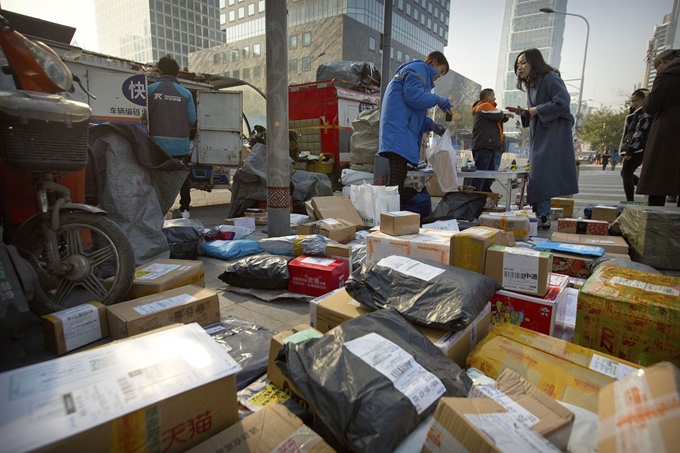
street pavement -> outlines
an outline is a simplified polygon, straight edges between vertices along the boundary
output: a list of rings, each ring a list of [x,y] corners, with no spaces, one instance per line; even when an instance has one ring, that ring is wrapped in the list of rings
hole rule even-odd
[[[205,267],[206,288],[218,292],[222,317],[232,316],[260,325],[275,332],[281,331],[300,324],[309,322],[309,303],[290,299],[269,302],[223,290],[225,286],[218,278],[225,268],[225,262],[216,258],[200,257]],[[40,318],[31,313],[20,314],[13,312],[0,322],[0,371],[7,370],[54,358],[49,352],[45,351]],[[582,164],[579,179],[580,193],[575,196],[575,217],[582,216],[584,208],[589,204],[599,203],[615,205],[625,198],[619,173],[619,169],[602,171],[600,166]],[[217,189],[210,193],[197,191],[192,191],[192,218],[201,220],[206,228],[222,224],[228,214],[231,195],[228,189]],[[539,235],[546,238],[557,229],[554,221],[550,230],[540,230]],[[262,227],[253,235],[257,238],[267,237]],[[173,217],[178,217],[178,203],[173,208]],[[500,187],[496,182],[492,188],[495,192],[500,192]],[[643,197],[639,196],[635,200],[642,201]],[[93,345],[105,343],[107,339]]]

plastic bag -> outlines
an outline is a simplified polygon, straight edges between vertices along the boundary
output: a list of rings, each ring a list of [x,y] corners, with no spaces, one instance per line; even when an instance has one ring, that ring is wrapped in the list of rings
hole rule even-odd
[[[428,163],[432,166],[439,183],[440,187],[443,192],[452,192],[457,191],[458,187],[457,170],[457,165],[458,157],[452,146],[450,134],[448,128],[441,138],[435,141],[434,145],[426,150],[426,155]]]
[[[260,326],[230,316],[221,322],[212,324],[204,327],[205,331],[218,343],[225,347],[231,356],[242,368],[237,374],[237,390],[241,390],[261,376],[266,373],[270,343],[274,333]]]
[[[170,251],[170,258],[175,259],[195,260],[198,256],[204,252],[203,246],[204,242],[203,235],[204,227],[201,221],[193,219],[187,219],[182,218],[178,219],[166,220],[163,225],[162,230],[165,235]]]
[[[206,242],[204,245],[205,255],[216,258],[227,260],[231,260],[258,253],[263,251],[256,240],[219,240]]]
[[[364,221],[366,227],[380,226],[380,212],[400,211],[400,198],[397,186],[376,186],[368,184],[350,185],[350,201]]]
[[[449,220],[453,219],[462,220],[476,220],[482,214],[486,201],[486,195],[481,193],[451,192],[446,194],[437,205],[432,214],[421,222],[424,223],[431,223],[440,220]],[[463,229],[459,222],[461,232]]]
[[[587,263],[587,266],[592,275],[598,267],[603,264],[619,267],[627,268],[649,273],[660,274],[661,272],[652,267],[645,264],[632,261],[627,259],[623,259],[605,255]]]
[[[280,256],[268,255],[261,254],[244,258],[227,265],[224,272],[218,278],[224,283],[234,286],[245,288],[268,289],[286,289],[288,284],[289,277],[288,266],[288,259]]]
[[[354,451],[380,452],[393,451],[402,439],[435,410],[441,396],[465,397],[472,386],[470,378],[428,339],[394,310],[379,310],[344,322],[321,337],[297,343],[286,343],[274,363],[293,383],[340,442]]]
[[[206,240],[237,240],[246,238],[250,234],[256,230],[246,227],[227,225],[219,225],[210,229],[205,235]]]
[[[439,329],[458,331],[462,330],[470,324],[486,306],[493,295],[500,287],[496,282],[482,274],[446,265],[431,260],[415,259],[397,255],[384,258],[376,263],[366,263],[345,282],[345,287],[350,296],[362,304],[375,309],[394,308],[411,322]]]
[[[316,256],[326,256],[326,244],[337,242],[321,235],[316,234],[314,235],[295,235],[272,238],[261,239],[258,241],[262,250],[271,254],[276,255],[297,256],[301,255]]]

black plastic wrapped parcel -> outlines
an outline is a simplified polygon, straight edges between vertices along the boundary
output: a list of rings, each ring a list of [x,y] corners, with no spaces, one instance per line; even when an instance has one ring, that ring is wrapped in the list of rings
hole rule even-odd
[[[346,447],[354,451],[369,452],[391,452],[405,436],[434,411],[441,396],[465,397],[473,384],[465,372],[395,310],[379,310],[345,322],[320,337],[297,343],[286,343],[274,363],[291,380],[338,440]]]
[[[456,331],[463,330],[479,315],[494,294],[500,287],[491,279],[481,274],[429,260],[417,259],[400,256],[389,256],[375,263],[367,263],[352,274],[345,284],[348,294],[362,304],[375,309],[394,308],[411,322],[435,328]]]

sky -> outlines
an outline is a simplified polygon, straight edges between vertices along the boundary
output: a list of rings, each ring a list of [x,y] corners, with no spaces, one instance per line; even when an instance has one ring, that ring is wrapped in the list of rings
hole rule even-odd
[[[594,107],[609,106],[615,109],[621,108],[636,86],[641,83],[644,74],[647,43],[652,36],[654,26],[662,22],[664,15],[672,12],[673,0],[568,0],[566,12],[585,16],[590,25],[590,32],[582,98]],[[495,88],[504,0],[451,0],[448,46],[444,48],[451,69],[481,84],[483,88]],[[74,38],[78,45],[87,50],[98,51],[94,10],[94,0],[0,0],[0,6],[8,10],[75,27],[76,31]],[[564,39],[559,68],[570,92],[578,94],[585,47],[586,25],[579,17],[566,16]]]

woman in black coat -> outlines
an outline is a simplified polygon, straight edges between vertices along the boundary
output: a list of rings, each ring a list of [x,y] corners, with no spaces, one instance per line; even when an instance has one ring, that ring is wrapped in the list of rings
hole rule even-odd
[[[664,206],[667,195],[674,196],[680,195],[680,49],[663,51],[656,59],[654,63],[657,73],[652,88],[644,102],[643,108],[645,112],[653,116],[653,120],[647,141],[641,173],[636,193],[648,195],[648,206]]]

